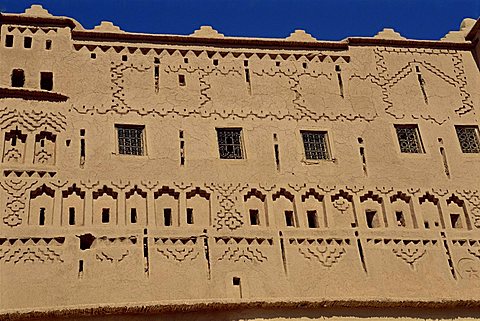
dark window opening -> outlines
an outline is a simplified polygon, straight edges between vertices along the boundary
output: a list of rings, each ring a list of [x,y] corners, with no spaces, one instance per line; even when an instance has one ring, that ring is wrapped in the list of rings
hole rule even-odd
[[[214,59],[213,61],[213,65],[217,66],[218,64],[218,59]]]
[[[194,223],[193,212],[193,208],[187,208],[187,224],[192,224]]]
[[[241,280],[239,277],[233,277],[232,282],[233,285],[236,286],[240,286]]]
[[[295,226],[294,222],[294,218],[293,211],[285,211],[285,218],[286,226],[290,227],[294,227]]]
[[[39,217],[39,225],[43,226],[44,224],[45,226],[45,208],[41,207],[43,208],[40,208]]]
[[[15,69],[12,71],[11,80],[11,86],[14,87],[23,87],[25,83],[25,77],[24,70],[20,69]]]
[[[395,214],[396,218],[397,226],[401,227],[405,227],[406,225],[404,216],[402,211],[396,211]]]
[[[102,223],[109,223],[110,219],[110,209],[108,208],[103,208],[102,211],[102,218],[101,216]]]
[[[32,38],[27,36],[25,37],[24,38],[24,48],[27,48],[28,49],[32,47]]]
[[[401,153],[422,153],[424,152],[422,144],[420,138],[417,125],[397,125],[395,127],[400,147]]]
[[[79,260],[79,273],[82,273],[84,269],[84,262],[83,260]]]
[[[302,66],[305,70],[307,67],[307,63],[303,62],[305,63],[302,63]]]
[[[179,85],[181,86],[185,86],[186,84],[185,75],[180,74],[179,76],[178,74]]]
[[[463,227],[461,225],[460,215],[458,214],[450,214],[450,216],[451,224],[452,228],[459,228]]]
[[[69,225],[75,225],[75,207],[70,207],[69,210]]]
[[[429,223],[428,221],[424,221],[424,226],[427,230],[428,229],[430,228]]]
[[[51,91],[53,88],[53,73],[51,72],[41,72],[40,75],[40,87],[42,90],[46,90]]]
[[[122,61],[127,61],[128,59],[127,55],[122,55]]]
[[[310,228],[318,228],[317,210],[309,210],[308,212],[307,210],[307,214],[308,226]]]
[[[50,40],[46,40],[45,45],[45,49],[47,50],[51,50],[52,46],[52,41]]]
[[[305,131],[301,131],[305,152],[305,156],[307,160],[330,160],[330,155],[327,140],[327,132]]]
[[[377,217],[377,213],[376,211],[368,210],[367,209],[366,214],[367,226],[370,228],[374,228],[378,227]]]
[[[96,53],[91,53],[90,57],[91,55],[91,59],[96,59]]]
[[[5,42],[5,47],[11,47],[9,48],[13,47],[14,41],[14,36],[12,35],[6,35]]]
[[[189,62],[188,58],[184,58],[184,63],[189,63]]]
[[[280,66],[280,62],[278,61],[276,61],[275,64],[278,68]]]
[[[170,208],[164,208],[163,215],[164,213],[164,226],[171,226],[172,224],[172,213]]]
[[[244,67],[248,67],[248,60],[244,60]]]
[[[249,212],[250,220],[250,224],[253,225],[258,225],[260,224],[259,219],[259,211],[256,209],[250,209]]]
[[[144,154],[143,141],[143,134],[144,126],[125,126],[117,125],[116,127],[118,136],[119,154],[134,155],[138,155],[140,156]]]
[[[237,128],[217,128],[217,135],[219,147],[219,153],[221,159],[243,159],[243,153],[241,135],[241,129]]]
[[[159,64],[160,63],[160,59],[156,57],[155,56],[154,61],[155,64]]]
[[[455,126],[456,131],[459,142],[463,153],[480,153],[480,143],[478,130],[478,126]]]
[[[130,220],[132,224],[138,223],[137,222],[137,212],[136,208],[131,208],[130,211]]]

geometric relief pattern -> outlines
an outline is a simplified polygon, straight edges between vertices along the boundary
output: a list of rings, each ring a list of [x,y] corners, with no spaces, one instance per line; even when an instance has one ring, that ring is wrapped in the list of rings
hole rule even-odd
[[[265,263],[269,258],[264,254],[263,248],[273,246],[273,239],[255,238],[245,238],[241,237],[237,238],[229,237],[215,237],[215,242],[217,246],[223,247],[222,253],[218,258],[219,261],[228,260],[226,261],[249,263]]]
[[[155,237],[154,240],[155,245],[158,245],[157,250],[162,256],[164,258],[170,261],[180,262],[189,261],[193,261],[198,257],[200,253],[199,249],[197,245],[197,237],[176,238],[166,237]]]
[[[289,239],[289,244],[298,246],[298,251],[303,257],[303,258],[312,262],[319,262],[323,267],[330,268],[339,262],[346,253],[346,249],[350,244],[350,239]]]
[[[236,207],[238,197],[233,195],[236,192],[241,188],[240,184],[232,185],[234,184],[216,184],[212,183],[210,184],[206,184],[206,187],[217,193],[217,198],[219,202],[220,209],[215,218],[214,227],[218,230],[227,229],[231,231],[235,230],[239,228],[244,224],[242,216],[240,212]]]
[[[35,262],[42,263],[62,263],[64,262],[58,249],[58,247],[63,245],[65,240],[63,237],[56,237],[54,238],[9,238],[11,239],[3,238],[0,239],[0,262],[17,264],[18,263]]]
[[[14,125],[16,126],[20,125],[21,126],[29,131],[33,131],[40,128],[45,129],[45,128],[53,132],[61,132],[66,130],[67,125],[66,116],[59,112],[45,111],[41,110],[21,111],[7,107],[5,107],[0,109],[0,130],[4,130]]]
[[[439,50],[433,49],[391,48],[385,47],[374,48],[375,60],[379,75],[375,75],[370,73],[365,76],[361,76],[357,74],[352,75],[350,79],[357,78],[364,81],[368,80],[380,88],[382,93],[382,99],[385,105],[385,112],[396,119],[403,119],[406,115],[400,111],[394,110],[394,105],[390,94],[390,90],[403,79],[414,73],[414,67],[418,65],[436,76],[446,84],[458,90],[458,94],[461,98],[461,106],[454,106],[454,111],[457,115],[461,116],[473,111],[473,102],[470,95],[466,89],[466,78],[461,55],[456,51],[451,51],[447,54],[452,58],[454,76],[449,76],[439,67],[428,61],[422,61],[418,59],[413,59],[415,54],[439,56],[445,54]],[[399,55],[411,55],[412,59],[401,68],[389,74],[386,65],[385,54],[392,53]],[[433,115],[431,114],[421,113],[419,114],[412,114],[413,119],[422,119],[430,121],[440,125],[444,123],[448,118],[437,113]]]
[[[25,208],[27,200],[26,197],[27,193],[26,192],[36,184],[36,181],[23,181],[25,180],[10,180],[0,181],[0,186],[6,191],[7,195],[5,213],[6,214],[3,218],[4,224],[11,227],[15,227],[21,224],[23,219],[21,218],[24,216]]]

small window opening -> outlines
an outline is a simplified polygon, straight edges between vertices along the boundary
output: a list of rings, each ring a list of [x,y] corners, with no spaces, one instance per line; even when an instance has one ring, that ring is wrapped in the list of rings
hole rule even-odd
[[[429,223],[428,221],[424,221],[424,226],[427,230],[428,229],[430,228]]]
[[[96,59],[96,53],[91,53],[90,57],[91,55],[91,59]]]
[[[133,224],[137,223],[137,212],[136,208],[131,208],[130,213],[130,217],[132,225]]]
[[[45,49],[47,50],[51,50],[52,46],[52,41],[50,40],[46,40],[45,45]]]
[[[308,212],[307,210],[308,227],[311,228],[318,228],[317,210],[310,210]]]
[[[88,233],[89,234],[85,234],[78,236],[80,240],[80,248],[81,250],[85,250],[90,249],[92,245],[95,240],[95,238],[92,234]]]
[[[128,59],[127,55],[122,55],[122,61],[127,61]]]
[[[192,224],[194,223],[193,214],[193,208],[187,208],[187,224]]]
[[[184,63],[187,63],[185,64],[189,63],[189,59],[188,58],[184,58]]]
[[[241,279],[238,277],[233,277],[232,282],[233,285],[236,286],[240,286],[241,282]]]
[[[170,208],[164,208],[164,226],[172,226],[172,212]]]
[[[459,228],[463,227],[461,225],[460,215],[459,214],[455,214],[451,213],[450,216],[451,224],[452,228]]]
[[[12,35],[6,35],[5,42],[5,47],[13,47],[14,41],[14,36]]]
[[[32,38],[27,36],[25,37],[24,38],[24,48],[27,48],[28,49],[32,47]]]
[[[256,209],[250,209],[249,212],[250,219],[250,223],[252,226],[257,225],[259,225],[259,211]]]
[[[250,83],[250,76],[249,69],[245,69],[245,79],[247,83]]]
[[[395,214],[396,218],[397,226],[401,227],[405,227],[406,225],[404,216],[402,211],[396,211]]]
[[[376,211],[368,210],[366,212],[367,226],[370,228],[374,228],[378,227],[377,217],[377,213]]]
[[[69,140],[68,138],[65,142],[67,147],[69,147],[71,142],[70,138]]]
[[[17,140],[17,135],[15,135],[12,137],[11,146],[16,146]]]
[[[110,209],[108,208],[103,208],[102,211],[102,215],[101,220],[102,218],[102,223],[109,223],[110,217]]]
[[[218,64],[218,59],[214,59],[213,61],[213,65],[217,66]]]
[[[85,136],[85,129],[80,129],[80,136]]]
[[[25,77],[24,70],[20,69],[13,69],[11,77],[11,86],[14,87],[23,87],[25,82]]]
[[[45,140],[43,137],[40,141],[40,147],[43,148],[45,147]]]
[[[84,268],[84,262],[83,260],[79,260],[79,268],[78,272],[81,273],[83,272]]]
[[[70,207],[69,210],[69,225],[75,225],[75,207]]]
[[[439,227],[439,223],[438,222],[434,222],[435,227]]]
[[[155,56],[154,61],[155,64],[159,64],[160,63],[160,59],[156,57]]]
[[[278,68],[280,66],[280,62],[278,61],[276,61],[275,64]]]
[[[185,86],[186,84],[185,75],[180,74],[178,77],[180,87],[181,86]]]
[[[248,67],[249,62],[247,61],[249,60],[244,60],[244,67]]]
[[[51,72],[41,72],[40,74],[41,78],[40,83],[40,87],[41,89],[51,91],[53,88],[53,73]]]
[[[285,211],[285,218],[286,226],[291,227],[295,226],[294,221],[293,211]]]
[[[307,63],[303,62],[305,63],[302,63],[303,68],[306,69],[307,67]]]
[[[41,207],[43,208],[40,208],[39,217],[39,225],[41,226],[45,225],[45,208]]]
[[[179,138],[183,139],[184,137],[184,132],[185,131],[181,130],[179,132]]]

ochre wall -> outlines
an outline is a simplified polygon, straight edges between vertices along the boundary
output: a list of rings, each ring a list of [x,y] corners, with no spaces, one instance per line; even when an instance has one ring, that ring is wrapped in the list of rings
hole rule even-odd
[[[480,298],[480,234],[479,153],[462,154],[454,125],[478,125],[479,73],[468,43],[388,41],[373,43],[294,44],[252,45],[217,40],[215,45],[191,36],[174,40],[127,40],[122,32],[72,30],[53,18],[52,22],[24,21],[11,14],[11,22],[1,25],[0,86],[4,97],[0,101],[1,146],[0,309],[6,311],[37,308],[47,309],[88,304],[130,304],[150,301],[297,298],[305,299],[476,300]],[[145,154],[141,156],[119,155],[115,125],[144,125]],[[245,159],[232,160],[219,158],[216,128],[241,127]],[[303,130],[327,131],[332,160],[306,161],[301,136]],[[425,153],[401,154],[394,125],[417,124]],[[39,90],[39,74],[44,71],[54,72],[53,92]],[[25,70],[25,89],[11,89],[11,71],[18,68]],[[306,212],[316,209],[320,227],[308,228]],[[365,212],[376,210],[378,227],[368,228]],[[260,226],[251,226],[248,212],[253,208],[260,211]],[[295,227],[285,227],[284,210],[294,211]],[[173,226],[163,226],[163,208],[171,208]],[[22,132],[14,147],[6,137],[16,130]],[[186,224],[186,208],[194,208],[194,224]],[[110,208],[110,223],[101,223],[102,208]],[[43,131],[49,134],[43,147],[34,138]],[[14,35],[14,48],[5,48],[5,35]],[[33,37],[32,49],[22,48],[25,35]],[[399,226],[395,211],[403,211],[406,226]],[[453,228],[449,214],[460,214],[460,223]],[[137,208],[137,223],[131,223],[129,208]],[[75,225],[69,225],[69,209],[75,207]],[[40,208],[45,208],[45,225],[39,226]],[[279,148],[279,167],[275,164],[274,144]],[[179,86],[178,75],[185,75],[186,85]],[[44,48],[46,39],[53,41],[50,51]],[[83,139],[85,156],[80,156]],[[359,151],[364,149],[365,163]]]

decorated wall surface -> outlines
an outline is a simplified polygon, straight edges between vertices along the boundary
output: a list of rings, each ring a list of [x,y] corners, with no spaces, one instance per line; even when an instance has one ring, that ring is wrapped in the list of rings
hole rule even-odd
[[[206,26],[189,36],[130,34],[107,22],[89,31],[70,18],[54,17],[36,5],[20,15],[2,14],[0,57],[0,288],[0,309],[7,312],[28,309],[53,310],[71,306],[155,302],[322,300],[451,301],[480,299],[480,155],[478,135],[479,74],[470,42],[464,39],[472,23],[438,41],[413,41],[387,29],[372,38],[352,38],[337,42],[320,42],[301,30],[284,39],[265,40],[227,37]],[[238,159],[224,159],[219,142],[220,134],[225,128],[240,134]],[[304,133],[321,133],[326,147],[322,157],[312,158],[306,154]],[[415,146],[400,135],[409,128],[415,130]]]

